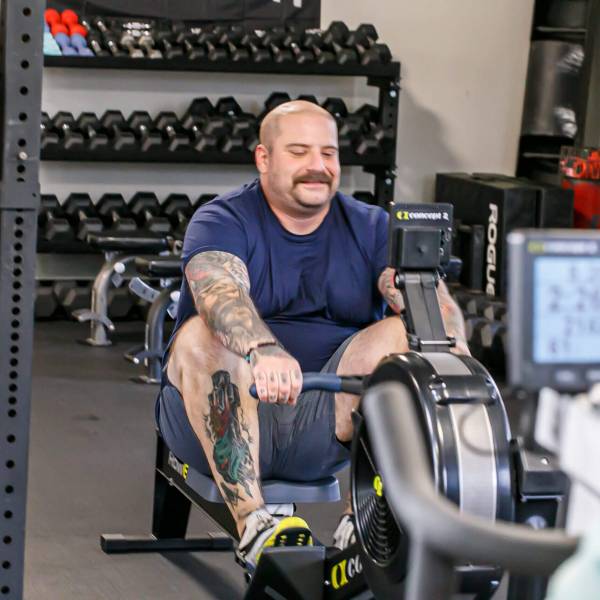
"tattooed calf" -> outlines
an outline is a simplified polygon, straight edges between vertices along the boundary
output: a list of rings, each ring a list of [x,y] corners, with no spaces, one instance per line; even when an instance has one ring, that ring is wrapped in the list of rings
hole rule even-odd
[[[236,385],[231,382],[229,373],[225,371],[218,371],[212,375],[213,389],[209,395],[209,413],[204,417],[207,434],[213,442],[213,458],[218,472],[227,483],[242,486],[250,498],[251,496],[250,483],[256,480],[255,468],[249,445],[252,441],[248,426],[244,423],[240,400],[239,391]],[[225,499],[235,506],[241,498],[235,489],[222,485]]]

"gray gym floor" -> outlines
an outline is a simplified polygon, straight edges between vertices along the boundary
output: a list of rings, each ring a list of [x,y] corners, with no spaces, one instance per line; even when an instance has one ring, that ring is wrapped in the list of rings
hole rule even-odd
[[[143,323],[117,323],[116,345],[106,348],[94,348],[80,345],[75,341],[86,336],[88,329],[82,324],[66,322],[36,323],[35,337],[29,465],[25,584],[25,600],[167,600],[234,599],[242,597],[245,586],[241,570],[229,553],[105,555],[99,547],[100,533],[148,534],[151,520],[154,450],[154,426],[153,413],[156,387],[136,384],[128,380],[140,370],[122,358],[123,352],[143,338]],[[342,504],[300,506],[299,513],[306,518],[320,539],[330,541]],[[188,533],[197,535],[218,529],[202,512],[193,510]]]

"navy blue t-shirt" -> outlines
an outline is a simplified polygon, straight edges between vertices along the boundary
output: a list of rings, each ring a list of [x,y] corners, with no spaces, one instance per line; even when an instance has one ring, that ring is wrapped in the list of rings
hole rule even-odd
[[[236,255],[246,264],[251,285],[250,294],[260,315],[286,350],[299,361],[303,371],[319,371],[338,347],[348,336],[383,317],[384,302],[377,288],[377,279],[387,263],[387,214],[382,208],[370,206],[337,192],[333,199],[330,210],[321,225],[309,235],[297,235],[289,232],[281,224],[266,201],[258,180],[230,193],[218,197],[199,208],[192,217],[186,232],[183,248],[184,267],[195,254],[207,251],[223,251]],[[184,276],[178,310],[175,331],[191,316],[197,314],[189,287]]]

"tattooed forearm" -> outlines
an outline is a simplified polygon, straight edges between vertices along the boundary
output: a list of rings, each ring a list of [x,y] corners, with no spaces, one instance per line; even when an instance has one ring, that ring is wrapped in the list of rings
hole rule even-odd
[[[276,341],[266,324],[261,319],[249,295],[250,287],[248,272],[242,260],[235,256],[225,252],[212,251],[199,254],[192,258],[186,267],[185,274],[199,314],[209,327],[227,348],[244,357],[255,345]]]
[[[404,308],[404,304],[402,295],[399,289],[395,287],[394,281],[396,272],[394,268],[388,267],[381,274],[378,281],[378,288],[383,297],[392,310],[396,313],[400,313]]]
[[[231,382],[229,373],[225,371],[218,371],[212,375],[213,388],[209,396],[209,411],[204,418],[207,435],[213,443],[213,458],[217,471],[224,480],[220,485],[224,500],[235,507],[242,498],[240,494],[242,487],[248,497],[252,497],[251,484],[257,480],[255,467],[250,448],[253,441],[248,427],[245,422],[238,389],[236,385]]]

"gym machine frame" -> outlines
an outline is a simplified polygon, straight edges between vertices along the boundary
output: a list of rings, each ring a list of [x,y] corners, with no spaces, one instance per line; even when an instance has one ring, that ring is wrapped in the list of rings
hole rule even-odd
[[[45,3],[40,0],[0,0],[1,106],[0,242],[0,364],[2,411],[0,421],[0,474],[2,513],[0,517],[0,592],[3,598],[19,600],[23,595],[24,549],[32,353],[35,250],[39,196],[39,134],[41,107],[43,12]]]
[[[386,207],[393,202],[394,182],[396,175],[396,138],[400,84],[400,62],[368,65],[306,65],[250,62],[243,64],[231,61],[195,61],[184,58],[162,59],[119,57],[79,57],[45,56],[44,65],[48,67],[72,68],[127,69],[131,70],[239,73],[289,75],[367,77],[367,85],[377,87],[379,91],[379,112],[381,125],[393,133],[392,150],[383,157],[367,157],[363,160],[351,155],[346,162],[342,156],[342,166],[360,166],[375,177],[374,194],[380,205]],[[169,153],[158,150],[153,156],[140,152],[120,153],[70,152],[52,151],[43,151],[42,160],[67,160],[157,162],[186,162],[226,164],[253,164],[252,153],[234,153],[228,156],[222,153],[209,153],[205,155],[195,152]]]

